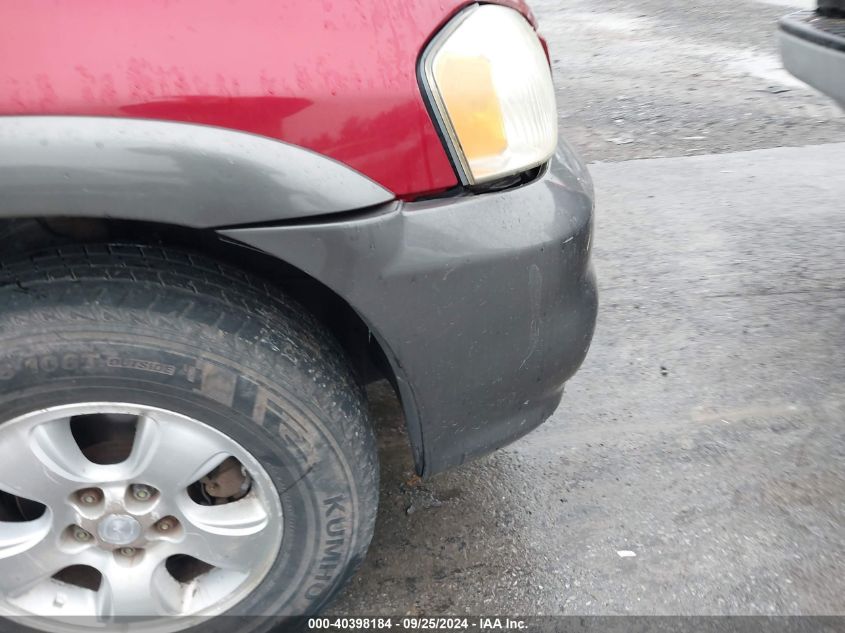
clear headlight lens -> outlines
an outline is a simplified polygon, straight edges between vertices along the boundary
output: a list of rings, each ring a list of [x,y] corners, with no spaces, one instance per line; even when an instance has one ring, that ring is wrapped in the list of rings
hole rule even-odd
[[[435,38],[423,58],[424,83],[457,164],[462,168],[466,184],[480,183],[529,169],[548,161],[557,145],[557,110],[550,68],[540,41],[533,28],[519,12],[502,6],[482,5],[465,10]]]

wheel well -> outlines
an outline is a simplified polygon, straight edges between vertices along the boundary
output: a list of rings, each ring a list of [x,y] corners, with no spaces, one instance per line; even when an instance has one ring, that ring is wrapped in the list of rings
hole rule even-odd
[[[22,218],[0,220],[0,251],[4,256],[34,252],[52,247],[73,244],[116,242],[169,246],[200,253],[261,278],[284,291],[301,303],[331,330],[346,351],[360,380],[365,384],[386,378],[398,394],[395,376],[384,350],[365,322],[345,300],[319,281],[288,263],[235,241],[222,237],[212,230],[188,228],[170,224],[93,218]]]

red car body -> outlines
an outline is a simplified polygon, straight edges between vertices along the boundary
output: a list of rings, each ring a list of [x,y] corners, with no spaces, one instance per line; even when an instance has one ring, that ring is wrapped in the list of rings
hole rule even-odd
[[[463,0],[427,0],[423,2],[388,0],[299,2],[295,0],[209,1],[192,0],[127,3],[107,0],[59,0],[49,3],[22,1],[7,3],[0,26],[0,114],[112,116],[167,120],[213,125],[262,135],[305,147],[349,165],[403,198],[445,190],[457,184],[456,176],[421,96],[415,71],[421,46],[445,21],[468,3]],[[524,2],[504,2],[521,10],[533,21]]]
[[[379,493],[378,455],[364,385],[385,378],[399,397],[416,472],[424,478],[503,447],[549,419],[590,348],[599,299],[591,261],[594,197],[589,173],[572,148],[559,138],[555,90],[533,18],[521,0],[495,0],[509,8],[464,0],[5,0],[0,7],[0,469],[0,617],[36,616],[25,625],[52,632],[80,615],[96,617],[99,630],[118,618],[143,618],[144,630],[239,631],[239,615],[252,633],[270,633],[323,610],[360,563],[372,536]],[[437,78],[440,55],[450,71]]]
[[[296,277],[311,289],[298,298],[317,312],[338,313],[317,296],[327,292],[346,310],[340,338],[371,331],[380,348],[361,356],[364,367],[387,365],[403,397],[417,469],[428,475],[507,443],[545,420],[560,400],[563,385],[584,359],[595,321],[595,284],[589,262],[592,222],[592,187],[584,165],[562,139],[547,163],[509,176],[492,187],[468,188],[420,74],[428,46],[479,4],[466,0],[203,0],[147,0],[138,3],[103,0],[6,1],[0,14],[0,235],[17,235],[22,225],[35,236],[13,237],[13,243],[39,244],[53,234],[40,226],[51,217],[75,227],[90,220],[109,235],[197,245],[211,239],[213,254],[275,278]],[[519,323],[531,325],[530,353],[503,342],[500,333],[521,338]],[[524,16],[536,28],[536,21],[523,0],[495,0]],[[473,378],[456,391],[453,375]],[[361,233],[369,235],[368,248],[361,253]],[[267,269],[255,251],[271,258]],[[535,329],[539,313],[549,324]],[[505,383],[511,396],[496,393]],[[449,329],[440,328],[447,312]]]

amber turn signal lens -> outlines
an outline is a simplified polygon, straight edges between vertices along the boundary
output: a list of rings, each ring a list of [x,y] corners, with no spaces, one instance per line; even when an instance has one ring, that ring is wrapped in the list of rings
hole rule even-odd
[[[438,59],[435,71],[452,124],[465,155],[479,158],[496,156],[505,151],[508,144],[506,138],[502,113],[493,83],[490,62],[482,57],[445,57]]]

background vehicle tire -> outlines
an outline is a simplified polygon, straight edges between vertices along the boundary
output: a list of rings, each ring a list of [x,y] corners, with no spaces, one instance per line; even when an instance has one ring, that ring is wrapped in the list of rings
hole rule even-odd
[[[26,569],[27,559],[3,544],[3,529],[46,520],[52,533],[65,529],[62,516],[79,516],[80,492],[70,492],[71,511],[55,500],[37,499],[51,510],[12,495],[27,490],[14,480],[21,475],[14,464],[34,464],[33,449],[42,461],[64,462],[50,452],[56,437],[71,438],[87,458],[101,465],[85,471],[110,476],[145,452],[136,445],[153,423],[162,440],[156,447],[176,466],[202,452],[207,436],[243,449],[239,482],[244,491],[225,499],[238,509],[255,495],[265,504],[267,526],[281,523],[281,534],[267,560],[267,571],[252,590],[224,613],[240,617],[237,631],[266,631],[283,617],[314,614],[325,605],[360,564],[371,538],[376,514],[378,486],[377,454],[362,387],[355,381],[342,350],[330,334],[299,305],[249,276],[198,256],[156,247],[106,245],[64,248],[0,265],[0,463],[0,489],[8,523],[0,523],[0,576],[12,569]],[[208,507],[211,513],[230,506],[209,493],[209,486],[194,482],[186,491],[152,490],[163,499],[172,494],[180,500],[162,508]],[[31,445],[36,433],[14,433],[46,409],[74,417],[43,426],[48,447]],[[118,550],[99,553],[120,540],[103,545],[97,533],[89,544],[74,542],[71,529],[71,546],[94,556],[119,557]],[[128,409],[81,415],[73,407],[80,403],[130,404]],[[234,620],[226,617],[200,623],[202,630],[234,630]],[[72,486],[101,488],[101,494],[114,497],[111,483],[96,484],[77,478]],[[179,629],[198,621],[168,618],[162,624]],[[20,605],[0,600],[5,615],[20,613]],[[105,520],[93,510],[89,533]],[[196,589],[201,574],[178,585]],[[110,581],[104,573],[95,596],[100,596]],[[62,571],[58,577],[37,582],[68,583]],[[146,544],[145,557],[159,545],[157,541]],[[185,535],[192,535],[193,524],[184,524]],[[121,480],[123,486],[150,482]],[[127,422],[134,430],[125,441]],[[126,496],[128,507],[139,502]]]

